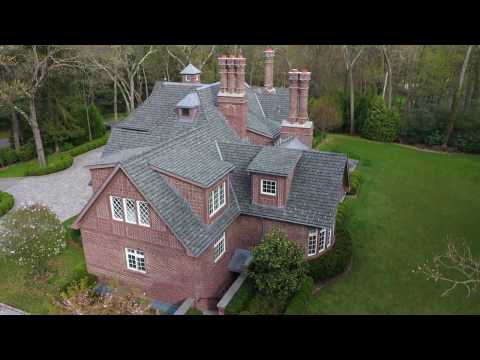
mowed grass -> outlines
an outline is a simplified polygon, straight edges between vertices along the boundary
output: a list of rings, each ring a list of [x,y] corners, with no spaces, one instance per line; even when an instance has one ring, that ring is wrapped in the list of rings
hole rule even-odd
[[[446,253],[448,238],[463,241],[470,245],[474,254],[480,258],[480,155],[438,154],[409,149],[396,144],[385,144],[343,135],[329,135],[324,143],[319,146],[319,150],[344,152],[361,161],[359,166],[364,178],[357,198],[348,200],[352,204],[349,224],[353,242],[353,264],[351,273],[339,281],[320,290],[315,296],[310,306],[310,312],[319,314],[480,314],[480,293],[467,298],[464,289],[458,288],[445,298],[440,296],[447,284],[428,281],[420,274],[411,272],[420,264],[438,254]]]
[[[49,272],[49,276],[41,279],[34,280],[21,268],[4,258],[0,257],[0,303],[4,303],[33,314],[55,314],[56,310],[51,297],[58,297],[62,289],[73,280],[75,269],[84,268],[85,263],[82,249],[78,243],[78,235],[73,231],[68,229],[69,238],[66,250],[60,255],[50,260]],[[68,228],[73,222],[74,218],[65,221],[64,225]]]
[[[30,169],[39,168],[38,161],[35,159],[29,161],[23,162],[19,162],[8,166],[4,168],[0,169],[0,178],[15,177],[21,177],[25,176]],[[48,155],[47,158],[47,163],[49,164],[54,163],[60,160],[61,152],[56,154]]]

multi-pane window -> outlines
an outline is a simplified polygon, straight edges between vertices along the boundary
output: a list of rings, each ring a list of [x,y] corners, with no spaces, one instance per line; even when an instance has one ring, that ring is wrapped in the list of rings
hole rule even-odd
[[[326,245],[328,249],[331,245],[331,238],[332,230],[330,229],[328,230],[327,231],[327,238]]]
[[[209,216],[212,216],[225,205],[226,201],[225,200],[225,182],[223,182],[217,186],[210,192],[208,202],[208,210]]]
[[[150,226],[149,213],[149,207],[147,202],[141,201],[137,201],[138,214],[139,224],[143,226]]]
[[[125,218],[126,222],[132,224],[136,224],[136,207],[135,200],[129,199],[122,199],[124,200]]]
[[[326,239],[327,229],[323,228],[319,229],[319,239],[318,243],[319,253],[324,251],[326,247]]]
[[[131,248],[126,248],[125,250],[128,269],[141,272],[146,272],[145,259],[144,252],[140,250],[130,249]]]
[[[316,255],[317,251],[318,233],[318,229],[311,229],[309,230],[308,241],[308,253],[307,251],[308,256],[312,256]]]
[[[123,221],[124,215],[124,211],[122,198],[113,196],[111,196],[110,198],[112,217],[113,219],[119,221]]]
[[[225,253],[225,233],[223,233],[223,234],[214,244],[214,262],[217,262],[220,257]]]
[[[263,179],[261,181],[261,194],[270,195],[271,195],[275,196],[276,194],[277,182],[273,180],[269,180]]]

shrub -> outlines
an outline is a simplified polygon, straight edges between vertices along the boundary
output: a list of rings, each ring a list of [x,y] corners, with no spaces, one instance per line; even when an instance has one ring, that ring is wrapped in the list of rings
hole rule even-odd
[[[247,278],[242,285],[225,309],[225,314],[230,315],[238,314],[247,308],[250,302],[254,296],[255,290],[253,281],[249,278]]]
[[[20,147],[20,148],[17,152],[17,156],[19,160],[23,162],[31,160],[35,158],[36,154],[36,150],[34,144],[30,143]]]
[[[37,162],[30,168],[26,172],[25,176],[38,176],[45,175],[61,171],[70,167],[73,163],[73,159],[71,155],[67,154],[62,154],[58,157],[48,163],[46,167],[40,167]]]
[[[349,193],[350,195],[354,195],[358,193],[358,190],[360,186],[362,179],[361,173],[357,170],[350,174],[350,189]]]
[[[440,130],[435,130],[433,133],[426,136],[424,141],[426,145],[435,146],[442,145],[444,142],[445,138],[445,134],[439,131]]]
[[[195,308],[190,308],[186,313],[186,315],[203,315],[203,312],[202,311]]]
[[[265,237],[262,243],[253,249],[253,260],[248,270],[248,275],[254,282],[260,294],[271,300],[277,300],[281,302],[290,297],[298,288],[303,280],[307,270],[307,266],[303,256],[303,252],[295,243],[290,240],[277,228],[273,228]]]
[[[460,151],[464,152],[475,153],[480,153],[480,129],[472,131],[466,131],[457,133],[453,141],[454,146]]]
[[[334,277],[346,271],[352,260],[352,244],[349,232],[344,228],[336,228],[336,240],[334,245],[328,252],[316,259],[309,261],[309,274],[316,282],[326,280]]]
[[[3,225],[3,230],[0,235],[0,241],[2,244],[1,250],[19,266],[24,266],[31,271],[34,275],[38,275],[46,271],[48,259],[61,253],[66,247],[66,233],[64,227],[56,215],[49,208],[42,205],[33,204],[11,211],[4,219]]]
[[[6,214],[14,205],[14,197],[10,194],[6,192],[0,192],[0,216],[2,216]]]
[[[314,285],[313,279],[309,276],[307,276],[300,287],[296,294],[294,295],[286,309],[285,314],[288,315],[301,315],[306,313],[308,305],[311,299]]]
[[[69,142],[65,142],[62,146],[61,148],[62,152],[65,152],[70,150],[74,148],[74,145],[73,144]]]
[[[347,201],[343,201],[345,202],[340,203],[337,208],[336,223],[336,228],[344,228],[349,212],[349,206]]]
[[[361,128],[361,132],[362,136],[368,139],[386,142],[392,142],[398,138],[399,132],[399,115],[397,112],[388,110],[385,105],[383,98],[379,97],[375,97],[370,105],[367,118]]]
[[[96,139],[101,137],[105,135],[106,131],[103,117],[98,109],[95,105],[96,104],[91,104],[89,107],[89,114],[90,124],[92,135],[93,138]]]
[[[310,116],[314,124],[316,129],[320,129],[322,131],[329,131],[341,129],[342,125],[343,125],[341,109],[339,107],[336,101],[333,97],[328,96],[324,96],[317,99],[312,98],[310,105]]]
[[[83,144],[72,149],[68,151],[68,154],[74,157],[87,152],[104,145],[106,144],[108,140],[108,136],[106,135],[102,137]]]
[[[16,151],[10,148],[5,148],[0,150],[0,166],[4,167],[14,163],[19,161],[18,160],[18,155]]]

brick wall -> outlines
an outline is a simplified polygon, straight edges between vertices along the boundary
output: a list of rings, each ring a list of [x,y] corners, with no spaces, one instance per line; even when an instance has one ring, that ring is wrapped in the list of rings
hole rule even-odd
[[[252,201],[257,204],[274,207],[284,207],[286,202],[286,178],[284,177],[265,175],[255,174],[251,174],[252,188]],[[276,196],[261,194],[261,179],[272,180],[277,182]]]
[[[250,143],[256,145],[264,145],[262,146],[269,145],[273,145],[273,139],[267,137],[253,132],[247,130],[247,137]]]
[[[310,148],[312,147],[313,137],[313,128],[292,127],[288,126],[282,126],[281,131],[281,137],[282,139],[290,137],[297,137],[305,144]]]
[[[90,169],[91,178],[91,182],[93,193],[97,191],[112,172],[114,169],[114,167],[109,167],[105,168],[100,168]]]

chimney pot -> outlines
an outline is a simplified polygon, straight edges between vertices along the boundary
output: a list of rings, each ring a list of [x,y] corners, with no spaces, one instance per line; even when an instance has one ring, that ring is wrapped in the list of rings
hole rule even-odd
[[[264,85],[265,93],[270,94],[275,92],[275,90],[273,86],[273,66],[274,50],[270,48],[267,48],[264,52],[265,70]]]

